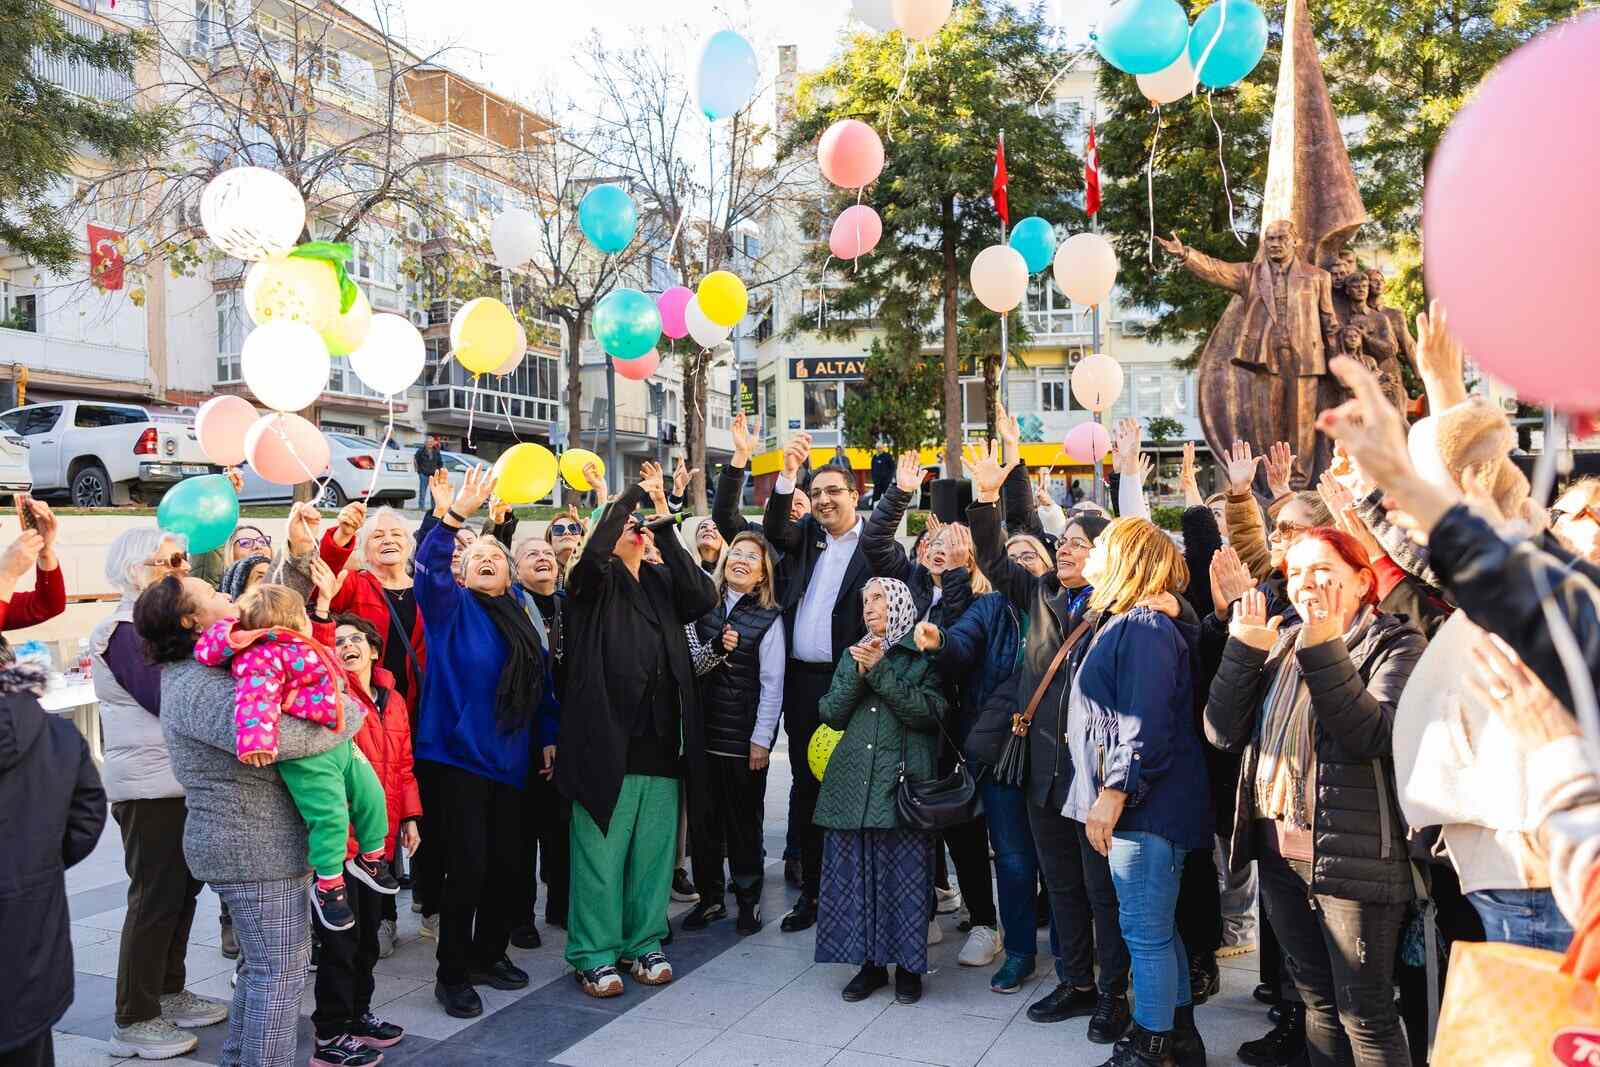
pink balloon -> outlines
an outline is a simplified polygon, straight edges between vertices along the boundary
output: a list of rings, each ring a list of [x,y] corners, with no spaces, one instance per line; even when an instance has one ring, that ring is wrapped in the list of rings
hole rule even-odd
[[[881,139],[871,127],[859,120],[846,119],[835,123],[824,132],[818,144],[818,162],[820,171],[830,182],[843,188],[856,189],[868,185],[878,177],[884,167],[884,149]]]
[[[1450,326],[1474,362],[1528,400],[1581,412],[1600,410],[1600,359],[1595,358],[1594,326],[1582,312],[1600,291],[1600,266],[1593,251],[1600,242],[1600,214],[1593,209],[1594,179],[1600,168],[1600,95],[1593,92],[1595,56],[1600,53],[1600,12],[1563,21],[1511,54],[1484,80],[1475,97],[1456,116],[1429,166],[1424,199],[1424,242],[1427,289],[1448,309]]]
[[[1093,463],[1104,458],[1111,446],[1110,436],[1106,428],[1097,422],[1089,421],[1073,427],[1068,433],[1065,440],[1065,448],[1070,458],[1085,463]]]
[[[617,372],[622,376],[631,380],[641,381],[650,377],[658,367],[660,362],[660,357],[657,350],[653,349],[642,356],[629,360],[615,360]]]
[[[242,397],[230,394],[216,396],[202,404],[196,412],[195,425],[196,436],[204,453],[212,462],[226,466],[235,466],[244,461],[246,455],[245,444],[246,435],[258,416],[253,406]]]
[[[670,339],[681,339],[689,333],[685,315],[685,310],[695,294],[692,290],[682,286],[674,286],[662,292],[657,300],[662,322],[662,332]]]
[[[882,222],[876,211],[870,206],[859,204],[848,207],[835,221],[830,232],[829,247],[833,256],[842,260],[852,260],[871,251],[880,241],[882,234]]]
[[[246,457],[256,473],[266,480],[275,484],[292,485],[313,480],[326,472],[330,461],[330,446],[322,432],[306,419],[292,413],[274,412],[258,419],[250,428],[245,438]]]

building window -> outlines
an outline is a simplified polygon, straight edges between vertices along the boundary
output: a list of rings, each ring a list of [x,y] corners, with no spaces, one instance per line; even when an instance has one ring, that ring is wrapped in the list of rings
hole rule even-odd
[[[987,425],[986,402],[987,393],[983,380],[965,380],[961,384],[964,423],[970,426]]]
[[[1070,411],[1068,383],[1063,373],[1058,372],[1047,376],[1042,372],[1039,384],[1039,410],[1048,413]]]
[[[222,383],[238,382],[242,380],[240,366],[240,355],[244,338],[248,331],[245,324],[241,289],[218,290],[214,295],[216,312],[217,362],[217,382]]]
[[[0,328],[5,328],[34,333],[39,332],[39,320],[40,302],[37,294],[14,290],[10,282],[0,280]]]
[[[321,430],[326,433],[340,433],[358,437],[366,435],[366,429],[359,425],[323,420],[319,424]]]
[[[829,381],[825,382],[804,382],[803,387],[804,395],[803,426],[807,431],[840,429],[842,419],[842,407],[841,392],[838,382]]]
[[[759,409],[761,413],[761,426],[764,431],[765,443],[771,444],[777,441],[780,428],[778,424],[778,401],[776,379],[771,377],[760,379],[758,383],[759,401]]]

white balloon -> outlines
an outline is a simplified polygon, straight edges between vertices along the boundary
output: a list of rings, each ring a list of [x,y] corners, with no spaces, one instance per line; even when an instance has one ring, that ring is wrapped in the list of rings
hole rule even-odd
[[[496,262],[500,267],[513,270],[520,268],[532,260],[538,249],[540,233],[539,221],[532,211],[518,207],[509,207],[494,219],[490,231],[490,243]]]
[[[881,32],[888,32],[897,28],[894,17],[891,0],[854,0],[852,10],[855,17],[874,30]]]
[[[1124,386],[1124,375],[1122,369],[1115,359],[1102,353],[1094,353],[1083,358],[1072,371],[1070,384],[1073,396],[1087,409],[1097,414],[1108,410],[1119,398]]]
[[[308,407],[318,399],[328,384],[331,362],[326,346],[319,334],[309,326],[298,322],[271,322],[254,328],[245,338],[241,353],[241,370],[245,384],[265,406],[281,411],[295,412]]]
[[[1074,303],[1089,306],[1099,305],[1105,302],[1114,286],[1119,265],[1116,255],[1108,241],[1098,233],[1083,232],[1073,235],[1058,247],[1054,259],[1053,272],[1057,286]]]
[[[896,25],[907,38],[914,41],[924,40],[936,34],[950,17],[953,5],[952,0],[891,0],[891,8]]]
[[[1407,444],[1412,463],[1419,475],[1433,484],[1453,488],[1455,483],[1440,454],[1437,441],[1438,423],[1436,415],[1429,415],[1420,419],[1410,427]]]
[[[726,341],[733,327],[720,325],[711,321],[700,308],[698,296],[688,302],[685,308],[685,319],[690,337],[703,348],[709,349],[714,348]]]
[[[1020,304],[1025,296],[1028,279],[1026,261],[1020,253],[1008,245],[993,245],[983,249],[973,260],[970,275],[970,282],[973,293],[987,309],[1000,313],[1009,312]]]
[[[209,182],[202,193],[200,207],[202,225],[213,244],[230,256],[249,261],[286,253],[298,244],[306,222],[306,207],[300,192],[281,174],[259,167],[238,167],[223,172]]]
[[[1159,105],[1170,104],[1190,94],[1195,87],[1195,75],[1186,47],[1174,62],[1167,67],[1154,73],[1137,75],[1136,80],[1139,90],[1152,102]]]
[[[520,322],[515,324],[517,336],[517,342],[514,352],[498,367],[490,373],[497,375],[504,375],[514,372],[520,365],[525,355],[528,346],[525,329]]]
[[[403,393],[421,377],[425,360],[425,345],[420,333],[407,318],[391,313],[374,313],[365,342],[348,357],[351,368],[360,380],[378,393],[391,396]]]

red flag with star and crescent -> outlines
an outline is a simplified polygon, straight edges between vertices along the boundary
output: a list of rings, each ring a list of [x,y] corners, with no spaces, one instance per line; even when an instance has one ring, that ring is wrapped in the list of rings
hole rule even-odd
[[[1004,224],[1009,226],[1009,216],[1007,192],[1008,176],[1006,167],[1003,131],[998,138],[992,194],[996,211]]]
[[[1089,133],[1085,158],[1084,174],[1085,180],[1085,212],[1092,218],[1101,208],[1101,191],[1095,130],[1092,124]]]

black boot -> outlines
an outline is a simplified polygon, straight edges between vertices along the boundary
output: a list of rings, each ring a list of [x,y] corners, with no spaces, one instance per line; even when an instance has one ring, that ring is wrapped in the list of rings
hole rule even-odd
[[[726,918],[728,913],[724,902],[720,897],[709,894],[702,894],[701,898],[681,921],[681,925],[684,930],[702,930],[711,922]]]
[[[1194,1022],[1194,1009],[1192,1005],[1176,1007],[1175,1011],[1172,1035],[1172,1053],[1177,1067],[1206,1067],[1206,1052],[1203,1040]]]
[[[1306,1045],[1304,1004],[1288,1003],[1283,1006],[1281,1017],[1272,1030],[1259,1039],[1243,1043],[1238,1050],[1238,1059],[1251,1067],[1288,1067],[1304,1058]]]
[[[1174,1067],[1172,1034],[1166,1032],[1152,1032],[1135,1023],[1127,1034],[1117,1041],[1111,1057],[1101,1067]]]
[[[1202,1005],[1211,997],[1220,993],[1220,976],[1215,956],[1191,956],[1189,962],[1189,974],[1193,1006]]]
[[[816,921],[816,901],[803,894],[797,900],[790,912],[783,918],[780,927],[783,932],[798,932],[812,927]]]
[[[844,988],[841,995],[843,999],[849,1002],[855,1002],[867,999],[872,993],[888,984],[887,968],[881,965],[870,963],[865,964]]]
[[[759,932],[763,925],[759,900],[760,892],[759,886],[748,890],[735,889],[735,893],[738,909],[736,923],[736,931],[741,935],[749,935]]]
[[[1111,1044],[1119,1039],[1126,1031],[1131,1021],[1131,1012],[1126,994],[1111,994],[1100,992],[1087,1031],[1087,1037],[1091,1042],[1099,1044]]]
[[[922,974],[909,971],[902,966],[897,966],[895,976],[895,998],[897,1003],[904,1005],[916,1004],[921,998],[922,994]]]

